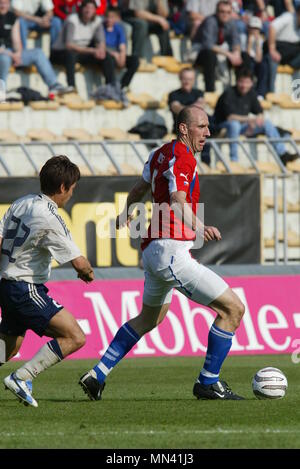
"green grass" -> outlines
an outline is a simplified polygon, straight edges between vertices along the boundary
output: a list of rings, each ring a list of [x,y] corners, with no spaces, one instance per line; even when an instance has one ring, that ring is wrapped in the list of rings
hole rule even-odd
[[[1,417],[0,448],[189,448],[300,448],[300,366],[292,363],[289,355],[271,356],[229,357],[224,364],[222,375],[235,391],[245,396],[246,401],[197,401],[192,395],[193,383],[204,358],[183,358],[125,359],[108,378],[102,401],[90,402],[77,383],[81,374],[90,368],[95,361],[66,361],[40,375],[34,383],[34,395],[40,405],[37,409],[21,405],[10,392],[0,388],[0,413]],[[269,365],[278,367],[286,374],[289,384],[287,395],[283,400],[256,400],[251,389],[251,378],[258,369]],[[19,363],[10,363],[1,368],[0,380],[18,367]]]

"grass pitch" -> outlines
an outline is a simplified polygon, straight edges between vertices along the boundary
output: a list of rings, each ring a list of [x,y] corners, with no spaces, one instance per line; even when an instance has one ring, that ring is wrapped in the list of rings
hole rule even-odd
[[[229,357],[224,364],[222,376],[236,392],[246,397],[246,401],[197,401],[192,395],[193,383],[203,362],[203,358],[144,358],[123,360],[108,378],[102,401],[90,402],[77,383],[80,376],[93,365],[96,361],[66,361],[40,375],[34,382],[34,395],[39,404],[38,408],[25,407],[8,391],[3,391],[2,380],[7,374],[19,367],[18,363],[8,364],[0,368],[0,413],[1,417],[0,448],[165,448],[300,448],[300,365],[293,364],[289,355],[269,356]],[[289,385],[286,397],[281,400],[257,400],[252,393],[251,380],[256,371],[264,366],[276,366],[286,374]]]

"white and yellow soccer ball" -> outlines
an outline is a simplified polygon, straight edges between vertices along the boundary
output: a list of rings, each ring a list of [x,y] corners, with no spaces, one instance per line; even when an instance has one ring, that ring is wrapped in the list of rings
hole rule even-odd
[[[252,386],[253,392],[258,399],[275,399],[284,398],[288,384],[287,379],[281,370],[277,368],[271,367],[267,367],[258,371],[253,378],[252,382]]]

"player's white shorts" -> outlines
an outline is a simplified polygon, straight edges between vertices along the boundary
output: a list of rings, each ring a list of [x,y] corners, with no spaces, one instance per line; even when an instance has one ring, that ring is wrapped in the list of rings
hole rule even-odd
[[[143,261],[145,278],[143,303],[150,306],[157,306],[171,302],[173,290],[175,288],[189,298],[199,304],[208,305],[223,293],[229,286],[222,278],[212,271],[192,258],[189,250],[193,247],[193,242],[189,241],[182,241],[167,239],[158,239],[152,241],[143,252]]]

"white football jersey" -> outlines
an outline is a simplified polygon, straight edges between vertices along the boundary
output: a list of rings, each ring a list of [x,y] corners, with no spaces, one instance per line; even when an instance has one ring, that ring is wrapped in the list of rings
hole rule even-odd
[[[2,247],[0,257],[0,276],[6,279],[22,281],[39,284],[46,282],[49,278],[51,270],[51,262],[53,257],[60,265],[81,256],[80,250],[74,243],[65,223],[58,213],[58,205],[43,193],[28,195],[17,200],[11,205],[0,222],[0,237],[2,237]]]

